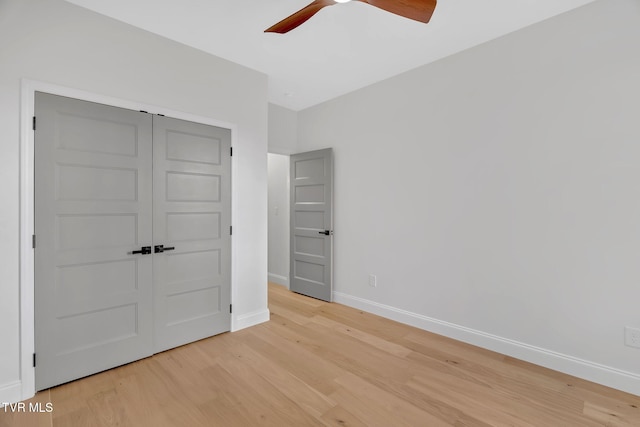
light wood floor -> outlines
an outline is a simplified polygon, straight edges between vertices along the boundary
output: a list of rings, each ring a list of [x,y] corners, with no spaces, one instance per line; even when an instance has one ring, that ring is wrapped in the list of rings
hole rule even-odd
[[[31,402],[53,403],[53,412],[49,414],[10,414],[0,409],[0,426],[262,426],[427,426],[640,426],[640,398],[429,333],[337,304],[330,304],[291,293],[278,285],[269,285],[271,322],[233,333],[228,333],[156,355],[143,360],[39,393]]]

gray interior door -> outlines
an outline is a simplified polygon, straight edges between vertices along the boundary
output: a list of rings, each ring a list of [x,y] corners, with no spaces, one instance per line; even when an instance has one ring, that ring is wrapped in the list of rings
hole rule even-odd
[[[290,214],[291,227],[290,287],[292,291],[327,301],[332,301],[332,249],[333,242],[332,185],[333,179],[332,148],[292,155],[290,159],[291,216]]]
[[[154,353],[230,330],[231,249],[230,226],[231,211],[230,130],[37,92],[35,102],[36,123],[35,138],[35,309],[36,389],[40,390],[146,357]]]
[[[35,103],[37,126],[35,134],[35,288],[36,390],[43,389],[148,356],[152,353],[152,256],[131,253],[152,243],[151,211],[152,207],[152,151],[151,115],[42,93],[37,93]]]
[[[230,155],[231,135],[230,130],[155,115],[153,128],[154,170],[154,281],[155,351],[158,352],[230,330],[231,206],[231,159]]]

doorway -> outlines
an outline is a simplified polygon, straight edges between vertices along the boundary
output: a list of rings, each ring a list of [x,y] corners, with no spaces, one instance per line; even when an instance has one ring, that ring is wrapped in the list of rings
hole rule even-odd
[[[333,150],[330,148],[290,155],[268,154],[268,190],[269,263],[268,278],[270,282],[283,285],[295,292],[327,301],[333,300]]]
[[[268,153],[268,281],[289,288],[290,243],[289,239],[290,215],[289,195],[290,191],[289,180],[289,165],[290,155]]]

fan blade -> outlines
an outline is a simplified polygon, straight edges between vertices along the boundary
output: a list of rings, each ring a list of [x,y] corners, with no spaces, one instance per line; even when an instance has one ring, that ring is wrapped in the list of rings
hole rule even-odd
[[[424,23],[428,23],[436,7],[437,0],[355,0],[366,3],[394,14]]]
[[[336,4],[336,2],[332,0],[315,0],[304,8],[284,19],[271,27],[265,30],[265,32],[273,32],[283,34],[288,32],[305,22],[323,8],[329,6]]]

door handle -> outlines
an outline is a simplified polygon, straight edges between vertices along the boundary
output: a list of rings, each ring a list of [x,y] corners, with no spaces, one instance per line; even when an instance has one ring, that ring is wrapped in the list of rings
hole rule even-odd
[[[164,253],[162,252],[168,251],[175,250],[175,247],[165,247],[162,245],[155,245],[154,249],[154,253]]]
[[[143,246],[145,247],[141,247],[141,249],[136,251],[132,251],[131,254],[140,254],[144,255],[151,254],[151,247],[149,246]]]
[[[329,236],[327,235],[333,235],[333,231],[327,230],[323,230],[325,231],[319,231],[319,234],[325,235]]]

